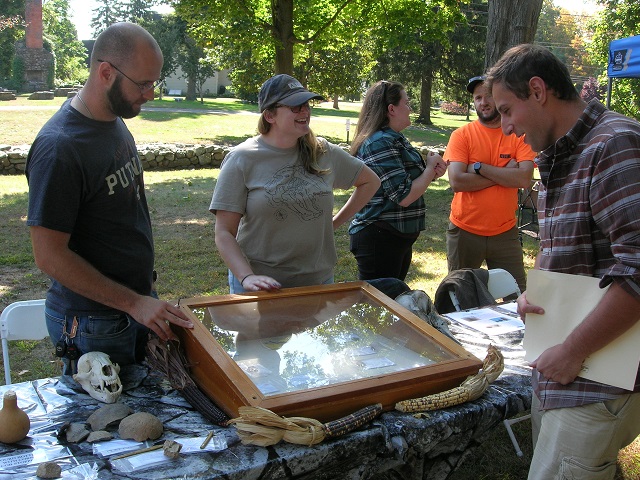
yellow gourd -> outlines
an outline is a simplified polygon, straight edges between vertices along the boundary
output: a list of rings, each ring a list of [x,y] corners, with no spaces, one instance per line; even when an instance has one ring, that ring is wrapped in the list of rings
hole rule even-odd
[[[28,415],[21,409],[17,406],[17,396],[14,390],[9,390],[4,394],[3,401],[3,407],[0,411],[0,442],[5,443],[15,443],[25,438],[29,432],[30,426],[30,421]]]

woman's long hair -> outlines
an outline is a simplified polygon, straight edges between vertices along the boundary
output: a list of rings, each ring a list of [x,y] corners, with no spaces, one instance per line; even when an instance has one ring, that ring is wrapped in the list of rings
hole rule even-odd
[[[356,155],[362,143],[374,133],[389,124],[388,111],[388,105],[398,105],[402,97],[402,92],[405,90],[403,85],[397,82],[381,80],[369,88],[366,93],[362,108],[359,115],[354,138],[350,150],[351,155]]]
[[[305,170],[311,174],[322,175],[329,173],[329,169],[321,169],[318,164],[318,159],[326,152],[326,148],[324,144],[318,140],[314,133],[310,130],[308,133],[298,139],[298,145],[299,157]],[[275,105],[262,112],[258,122],[258,132],[263,135],[268,133],[271,128],[271,124],[265,118],[265,113],[267,110],[275,112],[276,108]]]

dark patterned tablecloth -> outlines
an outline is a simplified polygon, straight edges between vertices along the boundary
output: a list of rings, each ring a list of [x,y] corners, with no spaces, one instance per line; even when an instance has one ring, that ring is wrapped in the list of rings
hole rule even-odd
[[[505,371],[477,401],[430,413],[423,418],[397,412],[387,412],[358,431],[309,447],[283,443],[267,448],[242,445],[233,427],[215,427],[193,409],[161,376],[144,367],[123,370],[121,376],[126,389],[120,400],[136,412],[143,411],[156,415],[164,424],[164,435],[154,443],[205,436],[210,430],[227,447],[220,450],[182,454],[178,459],[165,461],[154,466],[139,466],[127,473],[117,470],[107,456],[94,453],[94,446],[85,441],[73,444],[59,439],[57,433],[66,422],[83,423],[101,404],[83,392],[71,379],[51,378],[0,387],[0,395],[10,388],[17,392],[20,407],[27,411],[32,421],[30,436],[18,445],[0,444],[0,479],[35,478],[36,465],[47,460],[56,461],[63,469],[63,478],[136,479],[228,479],[232,480],[313,479],[445,479],[464,459],[468,452],[480,446],[489,433],[504,420],[530,409],[531,391],[529,369],[523,360],[522,331],[491,338],[453,322],[451,331],[471,353],[483,359],[489,342],[498,346],[505,356]],[[111,429],[116,437],[118,428]]]

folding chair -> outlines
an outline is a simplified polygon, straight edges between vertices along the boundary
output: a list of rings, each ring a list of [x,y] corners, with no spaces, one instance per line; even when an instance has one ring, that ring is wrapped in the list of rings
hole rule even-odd
[[[487,288],[492,297],[496,300],[504,298],[512,294],[516,294],[519,295],[521,293],[514,277],[506,270],[497,268],[488,270],[488,274]],[[449,295],[452,303],[456,311],[460,311],[461,307],[457,297],[453,290],[449,290]],[[478,305],[479,308],[482,305]]]
[[[517,456],[522,457],[523,453],[520,448],[517,440],[515,436],[511,427],[512,424],[516,423],[530,419],[531,415],[529,412],[529,414],[523,415],[519,417],[508,419],[503,420],[503,423],[511,440],[515,450]]]
[[[490,269],[487,287],[494,299],[501,299],[513,294],[521,295],[521,292],[515,279],[509,272],[503,269],[498,268],[496,269]]]
[[[41,340],[49,336],[46,324],[44,311],[45,301],[44,299],[15,302],[6,307],[2,312],[0,316],[0,329],[5,375],[5,383],[8,385],[12,383],[11,379],[8,341],[19,340]]]
[[[523,243],[523,234],[526,234],[538,240],[537,198],[538,194],[538,181],[534,180],[529,188],[525,189],[518,189],[518,196],[517,224],[520,242]],[[528,221],[524,218],[528,216]]]

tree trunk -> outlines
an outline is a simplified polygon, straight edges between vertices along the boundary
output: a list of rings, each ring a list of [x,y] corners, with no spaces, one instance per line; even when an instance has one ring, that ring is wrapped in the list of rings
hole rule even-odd
[[[543,0],[489,0],[487,37],[485,55],[485,70],[491,67],[508,48],[524,43],[533,43]]]
[[[432,125],[433,123],[430,118],[431,105],[432,101],[432,91],[433,76],[431,69],[427,69],[422,71],[421,82],[420,105],[420,112],[416,122],[427,125]]]
[[[293,0],[271,0],[272,19],[274,28],[273,33],[275,41],[275,74],[293,74],[293,41],[294,37],[293,32]]]
[[[338,95],[336,92],[333,96],[333,109],[339,110],[339,100]]]
[[[197,99],[196,90],[196,80],[190,76],[190,77],[187,78],[187,92],[185,98],[185,100],[189,101],[193,101]]]

